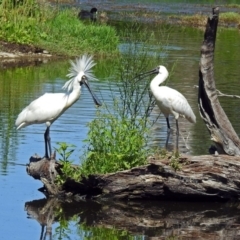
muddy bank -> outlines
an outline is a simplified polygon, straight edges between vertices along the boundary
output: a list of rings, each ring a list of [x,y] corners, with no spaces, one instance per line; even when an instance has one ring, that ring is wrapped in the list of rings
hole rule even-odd
[[[46,50],[33,45],[24,44],[12,43],[4,41],[0,41],[0,67],[2,68],[15,67],[19,67],[33,65],[33,66],[38,65],[42,63],[48,62],[50,60],[56,59],[62,57],[55,54],[52,54]]]

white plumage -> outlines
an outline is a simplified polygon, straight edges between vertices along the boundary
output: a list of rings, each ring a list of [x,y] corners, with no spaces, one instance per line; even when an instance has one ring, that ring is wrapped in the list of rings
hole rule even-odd
[[[96,105],[100,106],[102,104],[100,102],[91,90],[88,83],[88,80],[95,80],[96,78],[92,72],[92,68],[95,64],[91,56],[85,54],[74,62],[71,61],[71,67],[67,76],[70,78],[62,88],[68,91],[65,93],[46,93],[37,99],[32,102],[25,108],[22,111],[18,116],[15,123],[18,130],[29,125],[36,124],[46,123],[47,127],[44,135],[45,145],[45,157],[49,159],[48,150],[51,156],[50,129],[51,124],[72,105],[79,99],[81,92],[81,87],[83,83],[86,86],[91,94]]]
[[[167,68],[161,65],[155,69],[151,71],[142,74],[158,74],[153,79],[150,84],[150,89],[156,100],[156,104],[157,104],[160,110],[164,115],[166,119],[168,128],[168,134],[166,144],[166,148],[167,148],[170,132],[169,115],[171,114],[175,117],[176,121],[177,135],[177,141],[176,148],[178,151],[178,138],[179,134],[178,121],[179,116],[181,116],[185,118],[190,122],[192,123],[196,123],[196,117],[191,108],[188,102],[184,96],[179,92],[173,89],[166,86],[160,86],[167,78],[169,74]]]

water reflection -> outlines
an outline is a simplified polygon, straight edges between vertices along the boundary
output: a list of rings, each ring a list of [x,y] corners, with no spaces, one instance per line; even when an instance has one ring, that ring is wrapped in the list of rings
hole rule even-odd
[[[88,236],[92,239],[110,239],[111,236],[134,237],[138,236],[139,240],[148,237],[159,237],[159,239],[165,239],[171,237],[175,237],[183,239],[189,239],[193,237],[196,239],[226,239],[230,236],[232,240],[240,237],[240,212],[238,203],[208,203],[198,202],[194,203],[174,202],[100,202],[82,200],[70,202],[62,202],[58,199],[42,199],[30,201],[25,203],[25,210],[29,218],[34,219],[39,223],[39,232],[43,238],[44,234],[54,235],[58,239],[64,232],[69,238],[74,233],[83,238]]]

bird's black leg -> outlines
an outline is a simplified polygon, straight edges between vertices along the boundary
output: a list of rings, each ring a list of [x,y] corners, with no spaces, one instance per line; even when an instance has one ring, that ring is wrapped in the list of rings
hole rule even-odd
[[[178,153],[178,144],[179,136],[179,132],[178,121],[176,118],[176,150]]]
[[[48,126],[44,134],[45,146],[45,156],[48,160],[49,159],[48,150],[49,147],[50,158],[51,156],[51,146],[50,131],[50,126]]]
[[[171,131],[170,125],[169,122],[169,118],[168,117],[166,118],[168,130],[167,131],[167,138],[165,146],[166,150],[167,150],[168,143]]]
[[[43,240],[44,228],[46,227],[43,225],[41,225],[41,231],[40,240]]]

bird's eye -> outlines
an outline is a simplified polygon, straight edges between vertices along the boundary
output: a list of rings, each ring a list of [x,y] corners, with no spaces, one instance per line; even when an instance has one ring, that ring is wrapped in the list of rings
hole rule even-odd
[[[85,75],[84,74],[81,78],[80,82],[79,80],[80,86],[83,86],[81,85],[85,83],[87,79]]]

